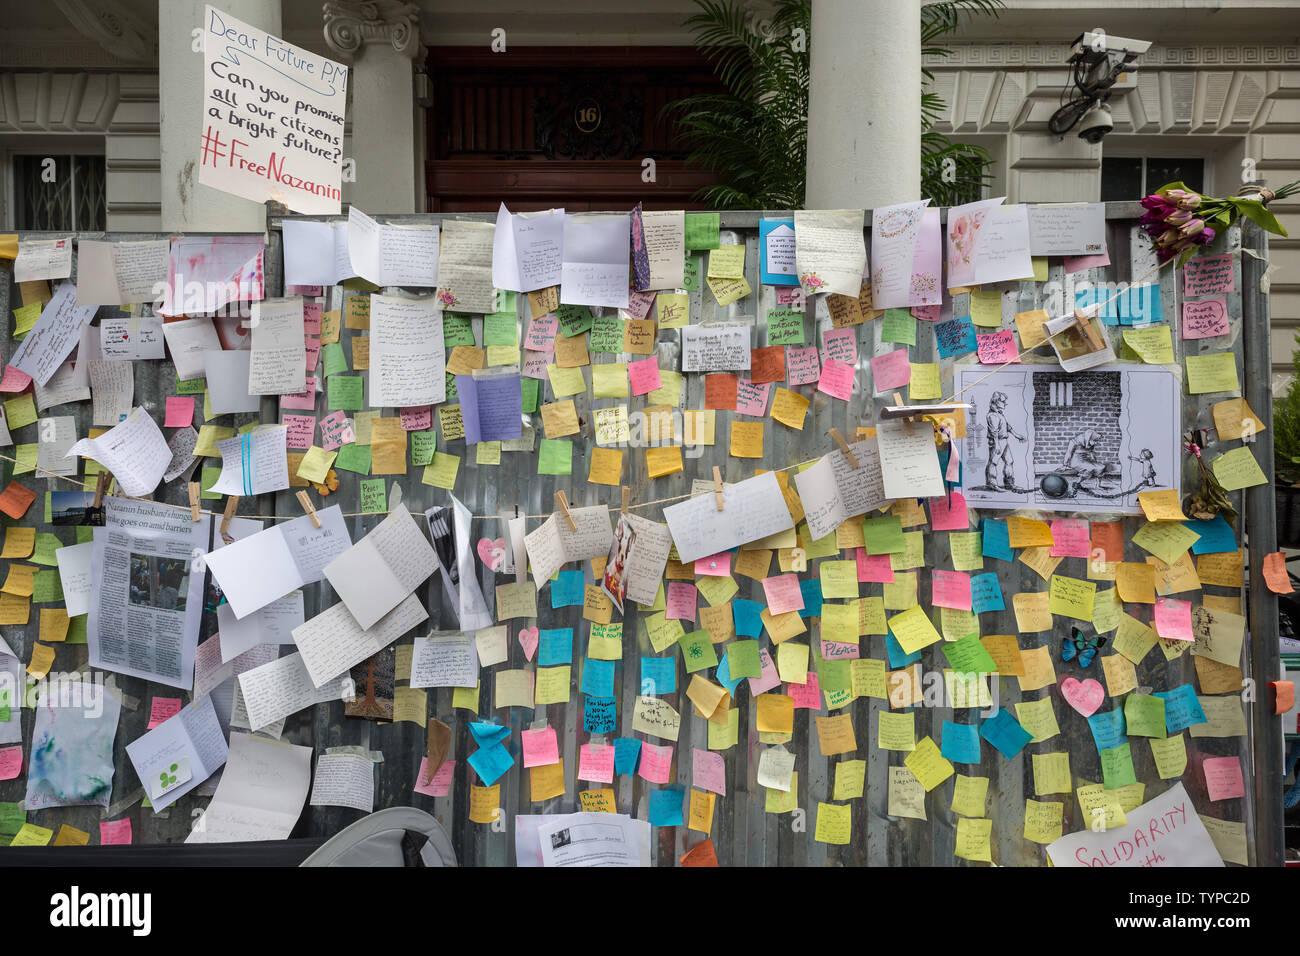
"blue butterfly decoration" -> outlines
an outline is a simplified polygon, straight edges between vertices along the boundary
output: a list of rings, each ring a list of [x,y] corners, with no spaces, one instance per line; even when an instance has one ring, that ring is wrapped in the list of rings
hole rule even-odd
[[[1072,627],[1072,637],[1063,638],[1061,652],[1061,658],[1063,662],[1069,662],[1077,657],[1079,666],[1086,668],[1092,663],[1098,651],[1106,642],[1106,638],[1096,635],[1085,638],[1080,628]]]

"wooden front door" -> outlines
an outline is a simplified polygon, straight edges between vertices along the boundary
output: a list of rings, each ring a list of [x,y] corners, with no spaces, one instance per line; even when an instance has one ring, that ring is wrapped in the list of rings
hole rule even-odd
[[[496,54],[476,48],[430,48],[428,63],[433,103],[427,110],[426,208],[431,212],[495,211],[502,200],[515,212],[562,206],[570,210],[626,210],[640,200],[646,209],[703,208],[691,198],[698,189],[715,181],[711,173],[685,165],[686,150],[677,140],[671,119],[660,115],[664,105],[682,97],[721,89],[706,62],[691,48],[614,47],[518,48]]]

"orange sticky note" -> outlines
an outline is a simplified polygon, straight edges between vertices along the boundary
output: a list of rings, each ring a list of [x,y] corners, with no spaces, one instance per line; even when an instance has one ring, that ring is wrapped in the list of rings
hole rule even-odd
[[[1277,681],[1269,683],[1275,693],[1275,714],[1280,715],[1289,712],[1294,705],[1295,693],[1294,682],[1288,681]]]
[[[1291,584],[1285,562],[1285,554],[1281,552],[1275,552],[1265,556],[1263,564],[1263,576],[1270,590],[1278,594],[1286,594],[1293,593],[1294,589]]]
[[[1010,548],[1021,548],[1043,546],[1049,547],[1055,543],[1049,526],[1046,522],[1017,516],[1009,516],[1007,521],[1009,544]]]
[[[693,847],[679,859],[682,867],[718,867],[717,857],[711,839],[706,839]]]
[[[23,517],[35,498],[35,492],[18,482],[12,480],[7,487],[0,493],[0,511],[17,521]]]
[[[1122,522],[1116,521],[1095,521],[1090,523],[1091,551],[1101,551],[1101,560],[1108,563],[1122,562],[1123,558]]]
[[[1170,489],[1139,492],[1138,496],[1139,502],[1147,518],[1151,521],[1184,521],[1188,518],[1183,514],[1177,491]]]
[[[1154,581],[1154,568],[1146,563],[1124,562],[1118,565],[1116,575],[1116,584],[1120,599],[1125,602],[1151,604],[1155,604]]]

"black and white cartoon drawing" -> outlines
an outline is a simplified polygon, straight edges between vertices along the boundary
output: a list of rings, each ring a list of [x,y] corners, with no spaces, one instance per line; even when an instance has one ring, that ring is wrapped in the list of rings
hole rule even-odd
[[[1010,425],[1005,413],[1008,397],[1002,392],[995,392],[990,399],[989,411],[985,420],[989,455],[985,470],[985,483],[991,488],[1000,487],[1014,491],[1014,457],[1011,453],[1010,441],[1012,437],[1023,443],[1028,439]]]

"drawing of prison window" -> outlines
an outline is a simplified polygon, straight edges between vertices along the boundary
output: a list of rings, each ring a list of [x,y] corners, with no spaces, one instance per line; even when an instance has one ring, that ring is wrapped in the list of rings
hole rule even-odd
[[[1045,494],[1054,498],[1084,494],[1110,496],[1120,491],[1124,480],[1121,459],[1123,437],[1120,425],[1122,393],[1120,372],[1040,373],[1033,376],[1034,398],[1033,412],[1035,439],[1033,453],[1036,482]]]

